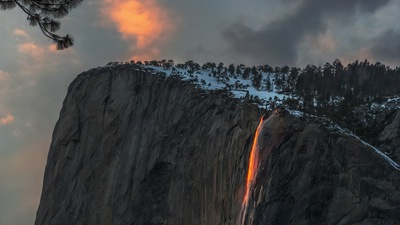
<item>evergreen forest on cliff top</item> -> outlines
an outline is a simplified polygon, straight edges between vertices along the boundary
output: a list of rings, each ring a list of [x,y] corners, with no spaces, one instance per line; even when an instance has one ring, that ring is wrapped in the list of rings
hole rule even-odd
[[[327,118],[359,135],[374,144],[374,135],[382,130],[383,126],[376,122],[375,118],[380,111],[384,110],[386,115],[397,108],[398,95],[400,95],[400,67],[392,68],[379,62],[373,63],[366,60],[361,62],[357,61],[343,65],[339,59],[326,63],[322,66],[308,65],[304,68],[284,66],[271,66],[267,64],[256,66],[239,65],[209,62],[201,65],[191,60],[181,63],[176,63],[172,60],[134,61],[122,63],[116,62],[109,62],[107,66],[122,64],[135,64],[160,72],[167,72],[171,75],[181,77],[206,89],[212,85],[208,80],[202,79],[201,74],[214,79],[219,86],[219,91],[235,97],[232,93],[238,90],[245,91],[246,94],[239,97],[244,100],[253,102],[266,109],[272,109],[281,104],[290,109],[300,111],[308,114]],[[251,87],[259,93],[271,93],[269,99],[261,99],[259,95],[247,91]],[[390,102],[395,103],[393,107],[386,107]]]

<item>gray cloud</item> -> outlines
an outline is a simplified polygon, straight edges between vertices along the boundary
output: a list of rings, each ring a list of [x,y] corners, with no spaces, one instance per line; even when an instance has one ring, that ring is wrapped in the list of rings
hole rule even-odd
[[[388,62],[393,64],[397,64],[400,60],[400,31],[392,30],[394,29],[389,29],[374,39],[372,48],[371,49],[371,54],[374,58]]]
[[[0,125],[0,194],[0,224],[18,225],[33,224],[40,196],[46,158],[51,138],[51,133],[61,108],[62,100],[66,94],[67,87],[74,77],[84,70],[104,64],[110,61],[118,60],[124,50],[124,42],[113,37],[114,33],[95,24],[98,18],[96,10],[89,10],[89,5],[83,4],[71,13],[70,17],[62,19],[62,30],[59,34],[71,33],[75,38],[75,45],[70,49],[55,53],[49,51],[50,41],[42,35],[37,27],[30,27],[25,19],[27,17],[17,9],[12,11],[0,12],[0,27],[2,31],[2,43],[0,43],[0,71],[8,74],[7,79],[0,79],[0,117],[10,113],[15,119],[12,123],[5,125]],[[13,34],[16,29],[24,30],[29,36],[22,38],[18,38]],[[29,44],[26,51],[20,53],[19,48],[25,44]]]
[[[99,14],[99,1],[85,0],[82,5],[72,11],[69,17],[61,19],[62,27],[60,34],[71,33],[75,38],[75,45],[70,50],[51,55],[47,50],[43,50],[44,57],[33,58],[18,52],[18,47],[24,40],[17,40],[11,33],[16,29],[23,29],[32,37],[29,41],[44,49],[52,43],[43,36],[37,28],[29,27],[25,15],[17,10],[0,12],[0,27],[2,31],[2,41],[0,45],[0,70],[9,74],[9,81],[0,81],[0,110],[2,114],[10,113],[16,117],[14,122],[0,127],[0,178],[1,182],[0,187],[0,224],[32,224],[37,207],[46,155],[51,137],[51,133],[61,108],[62,101],[67,91],[67,87],[77,74],[85,70],[105,64],[110,61],[127,61],[132,54],[129,41],[122,38],[117,28],[101,24],[103,14]],[[388,60],[395,64],[399,62],[398,54],[400,35],[398,31],[388,29],[398,24],[395,17],[398,9],[384,16],[391,18],[377,18],[379,23],[372,25],[361,18],[356,18],[373,27],[359,34],[348,35],[352,31],[354,15],[360,12],[366,17],[387,4],[390,0],[355,0],[351,1],[313,0],[258,0],[254,1],[230,0],[222,1],[206,0],[202,1],[158,0],[159,4],[166,8],[176,20],[174,35],[160,50],[160,57],[180,61],[192,59],[200,63],[208,61],[229,63],[264,64],[295,64],[301,56],[306,63],[314,63],[321,53],[307,54],[307,46],[299,48],[305,38],[330,31],[328,37],[337,40],[333,55],[340,57],[346,54],[345,50],[355,52],[364,47],[371,47],[370,52],[377,61]],[[333,20],[337,23],[332,31],[328,23]],[[32,204],[21,206],[32,195]],[[347,26],[346,30],[338,30],[343,25]],[[362,38],[365,33],[372,33],[368,37]],[[374,27],[382,28],[374,33]]]
[[[272,21],[267,21],[263,28],[259,30],[255,30],[241,23],[236,23],[225,30],[222,34],[230,44],[230,55],[239,54],[244,55],[251,61],[255,63],[268,63],[274,65],[282,65],[284,64],[295,65],[298,58],[298,47],[307,36],[315,36],[326,31],[328,20],[338,20],[345,25],[351,23],[352,18],[357,12],[362,13],[372,13],[386,5],[391,0],[356,0],[352,1],[342,0],[331,0],[327,1],[313,0],[304,0],[294,13],[288,16]]]

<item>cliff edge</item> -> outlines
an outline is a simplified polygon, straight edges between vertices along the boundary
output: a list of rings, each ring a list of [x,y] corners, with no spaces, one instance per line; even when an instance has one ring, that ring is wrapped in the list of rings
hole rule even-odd
[[[47,162],[41,199],[34,225],[68,225],[72,224],[121,225],[159,225],[270,224],[400,224],[400,174],[398,168],[375,150],[354,136],[330,128],[323,124],[297,117],[282,108],[261,120],[260,133],[254,138],[254,132],[263,113],[256,105],[226,96],[223,91],[204,91],[192,84],[175,77],[147,72],[137,65],[120,66],[94,69],[79,75],[70,86],[54,131]],[[246,178],[254,139],[258,141],[254,148],[257,152],[256,174],[251,180],[248,201],[244,205],[243,200],[246,190]]]
[[[176,78],[150,74],[135,66],[123,66],[116,68],[93,69],[78,76],[70,86],[54,131],[47,162],[42,194],[35,225],[105,224],[233,224],[239,211],[243,187],[241,182],[245,175],[249,148],[261,111],[254,104],[246,104],[234,99],[228,98],[221,93],[207,93],[191,84]]]
[[[377,224],[394,225],[400,223],[400,169],[399,165],[377,149],[372,147],[355,136],[345,133],[340,129],[335,129],[317,122],[302,121],[286,112],[282,112],[278,110],[261,123],[257,146],[258,156],[258,170],[252,184],[248,203],[243,210],[242,224],[290,224],[303,225],[310,224],[342,225],[349,224]]]

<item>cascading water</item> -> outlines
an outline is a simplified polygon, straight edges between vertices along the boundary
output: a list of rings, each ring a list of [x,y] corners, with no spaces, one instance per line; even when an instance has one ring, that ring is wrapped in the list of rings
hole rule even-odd
[[[240,216],[239,224],[244,225],[245,225],[246,220],[246,216],[249,203],[250,192],[253,186],[253,182],[257,174],[258,167],[259,153],[258,139],[262,124],[264,120],[264,115],[260,120],[259,124],[255,133],[251,151],[250,154],[248,169],[246,180],[246,191],[243,199]]]

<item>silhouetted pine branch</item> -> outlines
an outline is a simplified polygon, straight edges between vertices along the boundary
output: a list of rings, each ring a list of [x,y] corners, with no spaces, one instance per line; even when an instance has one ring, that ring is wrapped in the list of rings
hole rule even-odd
[[[69,47],[73,45],[73,38],[68,34],[64,36],[60,36],[56,33],[60,28],[60,22],[56,20],[65,16],[69,13],[70,10],[78,6],[83,0],[0,0],[0,10],[11,10],[17,6],[23,10],[27,15],[27,19],[31,26],[39,26],[39,27],[44,35],[54,41],[56,45],[57,50],[61,50]]]

